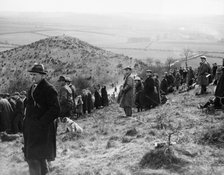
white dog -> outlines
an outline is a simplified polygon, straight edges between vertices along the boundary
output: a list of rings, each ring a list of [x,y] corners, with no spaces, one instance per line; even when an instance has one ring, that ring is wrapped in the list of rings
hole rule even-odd
[[[70,119],[66,117],[64,118],[62,118],[62,123],[65,124],[66,131],[68,131],[74,133],[83,133],[83,130],[77,123]]]

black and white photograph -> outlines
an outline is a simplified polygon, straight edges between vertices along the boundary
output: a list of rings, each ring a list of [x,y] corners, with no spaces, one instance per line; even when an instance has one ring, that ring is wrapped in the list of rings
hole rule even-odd
[[[0,175],[6,175],[224,175],[224,0],[0,0]]]

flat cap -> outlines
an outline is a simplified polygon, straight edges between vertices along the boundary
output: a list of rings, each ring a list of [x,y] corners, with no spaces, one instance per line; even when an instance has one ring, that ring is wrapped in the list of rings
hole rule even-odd
[[[58,80],[58,82],[62,81],[66,81],[66,78],[64,76],[60,76]]]
[[[125,70],[131,70],[133,69],[129,66],[128,66],[123,69]]]
[[[199,58],[206,60],[206,56],[202,56]]]

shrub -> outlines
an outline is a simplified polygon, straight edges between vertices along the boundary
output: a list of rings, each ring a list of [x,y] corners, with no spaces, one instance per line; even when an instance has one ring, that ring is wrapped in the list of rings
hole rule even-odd
[[[22,74],[18,76],[13,78],[13,79],[9,81],[8,89],[7,87],[5,90],[5,92],[7,92],[11,94],[12,93],[18,91],[16,92],[20,92],[24,90],[27,91],[31,85],[32,83],[30,79],[30,78],[23,74]]]
[[[72,80],[72,84],[74,84],[76,88],[78,94],[80,94],[82,90],[87,88],[91,87],[91,81],[84,77],[80,76],[76,77],[73,77]]]

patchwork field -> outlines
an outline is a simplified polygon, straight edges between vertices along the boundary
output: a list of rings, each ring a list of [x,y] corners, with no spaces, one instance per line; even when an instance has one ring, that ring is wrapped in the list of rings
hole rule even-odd
[[[158,18],[148,20],[138,20],[134,18],[120,17],[94,16],[83,15],[69,16],[59,16],[55,18],[49,15],[44,18],[44,14],[40,14],[40,18],[35,14],[26,18],[22,15],[18,15],[18,17],[4,17],[0,18],[0,44],[0,51],[8,50],[16,45],[21,45],[28,44],[32,42],[52,36],[64,35],[75,37],[102,48],[113,52],[126,55],[140,59],[152,58],[161,60],[163,63],[169,56],[178,59],[183,58],[183,49],[187,48],[192,50],[195,53],[203,52],[213,58],[218,57],[214,62],[219,62],[224,56],[223,49],[224,43],[220,41],[224,36],[222,17],[203,19],[182,20],[164,21]]]

